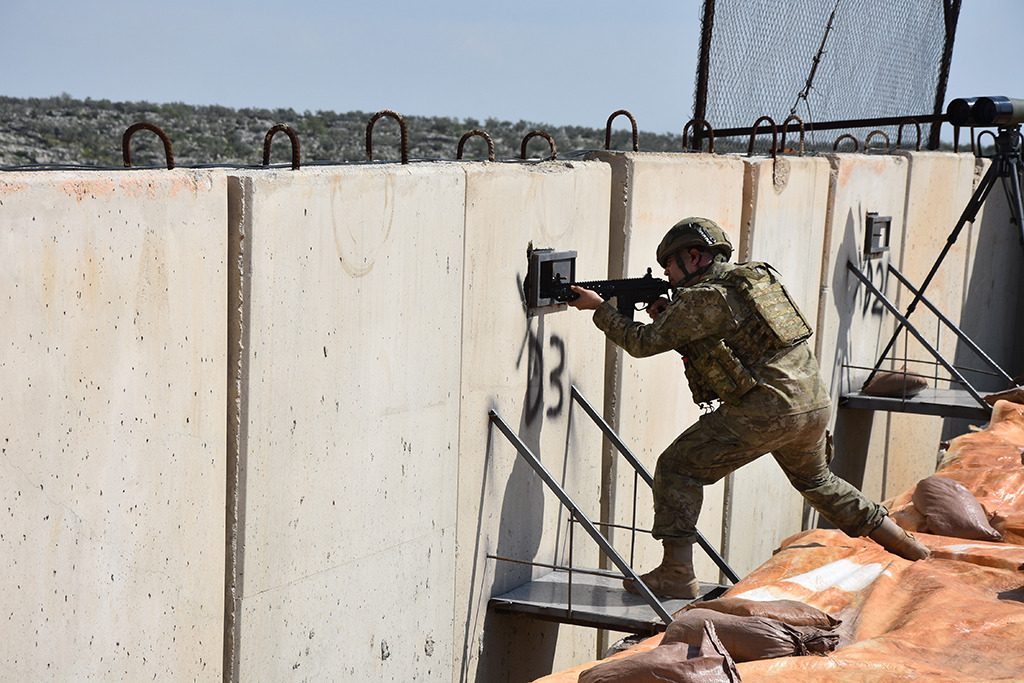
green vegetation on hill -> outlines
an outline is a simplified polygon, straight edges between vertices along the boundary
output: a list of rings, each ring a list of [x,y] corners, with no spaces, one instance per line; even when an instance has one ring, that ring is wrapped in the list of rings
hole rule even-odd
[[[366,161],[366,127],[374,112],[296,112],[291,109],[236,109],[220,106],[194,106],[181,103],[113,102],[106,100],[78,100],[66,95],[48,98],[16,98],[0,96],[0,167],[31,165],[78,165],[122,168],[121,138],[128,126],[144,120],[161,128],[171,141],[176,165],[225,164],[261,165],[265,135],[276,123],[291,126],[300,141],[301,163]],[[409,159],[456,159],[459,138],[473,129],[483,129],[493,139],[496,158],[519,158],[522,139],[532,130],[543,130],[554,139],[559,159],[579,150],[604,149],[605,129],[576,126],[554,127],[539,123],[410,116],[400,112],[406,121]],[[384,116],[373,128],[373,158],[378,161],[400,161],[400,128],[395,120]],[[133,166],[164,166],[164,150],[155,134],[141,130],[130,139]],[[681,136],[639,132],[639,148],[645,151],[682,151]],[[275,135],[270,159],[273,164],[290,163],[291,153],[287,135]],[[486,142],[476,136],[466,143],[464,158],[486,158]],[[627,150],[633,148],[630,130],[613,130],[611,149]],[[529,142],[528,157],[549,156],[547,141],[536,137]],[[624,116],[616,119],[616,129],[629,123]]]

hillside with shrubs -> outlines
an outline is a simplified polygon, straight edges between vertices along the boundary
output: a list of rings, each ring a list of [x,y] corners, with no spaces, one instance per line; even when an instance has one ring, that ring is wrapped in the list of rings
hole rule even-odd
[[[137,121],[157,125],[170,139],[176,166],[227,165],[261,166],[266,132],[279,123],[289,126],[299,138],[301,164],[366,162],[366,128],[375,112],[296,111],[292,109],[231,108],[222,106],[78,99],[65,95],[47,98],[0,97],[0,167],[59,166],[123,167],[121,143],[124,132]],[[399,112],[405,119],[409,159],[456,159],[460,137],[473,130],[483,130],[492,138],[496,159],[519,159],[522,140],[531,132],[540,129],[552,137],[560,160],[584,150],[605,148],[604,121],[597,122],[603,127],[551,126],[543,123],[414,116]],[[385,115],[373,127],[373,161],[397,161],[401,159],[399,123]],[[141,130],[131,137],[132,166],[165,166],[164,150],[156,134]],[[681,136],[639,132],[639,148],[644,151],[681,151]],[[614,122],[611,149],[632,150],[632,135],[627,117],[621,116]],[[272,139],[271,164],[290,164],[292,146],[283,132]],[[486,140],[475,136],[465,142],[464,159],[487,158]],[[538,158],[550,156],[550,144],[540,136],[530,140],[527,157]]]

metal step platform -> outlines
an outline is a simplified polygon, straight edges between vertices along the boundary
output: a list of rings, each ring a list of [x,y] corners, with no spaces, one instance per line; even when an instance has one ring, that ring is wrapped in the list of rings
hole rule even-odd
[[[626,592],[622,585],[622,576],[611,572],[554,570],[505,594],[491,598],[489,608],[501,613],[524,614],[548,620],[588,627],[607,629],[647,635],[653,635],[666,629],[666,623],[643,597]],[[661,603],[670,614],[674,614],[691,603],[716,598],[726,590],[726,586],[701,582],[701,596],[691,600],[662,598]]]
[[[942,254],[919,290],[891,263],[886,263],[886,272],[894,277],[913,294],[914,298],[904,315],[855,263],[847,262],[847,268],[864,286],[867,292],[887,309],[899,322],[892,336],[870,371],[860,390],[849,390],[841,395],[839,403],[841,407],[881,411],[913,413],[953,418],[989,420],[992,408],[982,395],[988,393],[974,387],[960,371],[968,369],[957,367],[940,352],[909,320],[909,316],[919,302],[935,315],[939,324],[955,335],[961,345],[987,366],[990,370],[970,369],[971,372],[987,376],[989,382],[1004,382],[1004,388],[1015,386],[1014,380],[965,333],[924,296],[924,289],[942,259]],[[931,355],[936,369],[940,366],[949,374],[949,378],[941,378],[936,374],[929,378],[933,383],[948,382],[950,387],[946,389],[930,386],[910,397],[888,397],[864,394],[863,390],[882,369],[887,360],[895,366],[901,359],[905,369],[908,362],[929,362],[889,356],[900,334],[913,337]],[[843,368],[855,368],[851,364]]]
[[[991,408],[987,406],[983,407],[967,390],[927,387],[911,397],[889,397],[868,395],[856,390],[841,396],[839,406],[846,408],[911,413],[955,418],[976,419],[988,422],[991,415]]]

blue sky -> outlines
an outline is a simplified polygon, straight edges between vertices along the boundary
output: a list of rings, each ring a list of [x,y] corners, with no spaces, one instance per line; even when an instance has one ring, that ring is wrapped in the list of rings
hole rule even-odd
[[[501,2],[459,0],[409,1],[294,0],[287,3],[258,0],[180,0],[170,3],[117,0],[4,0],[0,15],[0,94],[22,97],[59,95],[126,100],[336,111],[393,109],[407,115],[434,115],[602,127],[610,113],[622,107],[632,112],[643,130],[679,133],[691,114],[701,10],[701,0],[521,0]],[[1019,0],[964,0],[946,98],[998,94],[1024,98],[1024,78],[1016,51],[1024,15],[1024,3]]]

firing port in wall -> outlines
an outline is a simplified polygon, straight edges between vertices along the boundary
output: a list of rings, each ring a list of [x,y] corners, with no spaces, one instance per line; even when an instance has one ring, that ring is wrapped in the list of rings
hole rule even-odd
[[[576,282],[575,266],[577,251],[566,251],[558,252],[551,249],[530,249],[528,252],[529,263],[524,288],[525,299],[529,315],[534,315],[565,310],[568,306],[554,298],[553,289],[556,284]]]

